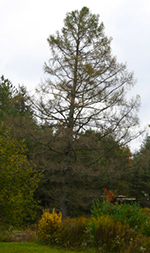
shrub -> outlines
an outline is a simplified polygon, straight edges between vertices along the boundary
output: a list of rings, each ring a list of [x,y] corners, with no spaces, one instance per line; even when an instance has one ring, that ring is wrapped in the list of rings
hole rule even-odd
[[[108,252],[131,253],[135,252],[140,253],[150,253],[150,238],[148,238],[143,235],[135,230],[130,228],[128,224],[123,224],[119,221],[115,221],[113,218],[108,215],[102,215],[97,218],[93,218],[89,220],[88,229],[88,234],[89,232],[94,243],[90,244],[100,252]]]
[[[106,201],[110,203],[114,201],[115,199],[115,194],[112,193],[114,192],[109,191],[105,188],[103,188],[104,192],[105,201]]]
[[[61,225],[62,219],[62,215],[61,213],[57,214],[55,211],[55,209],[53,209],[52,213],[49,213],[49,210],[43,210],[43,214],[41,220],[39,222],[39,229],[38,233],[39,239],[46,241],[51,244],[54,244],[57,239],[58,235],[57,234],[58,230]]]
[[[135,237],[137,238],[132,239],[134,238],[131,238],[128,246],[126,244],[126,248],[123,250],[119,252],[121,253],[134,253],[132,252],[141,253],[150,253],[150,242],[149,238],[145,237],[140,234]]]
[[[16,229],[12,227],[8,230],[5,228],[1,226],[0,227],[0,242],[35,242],[37,239],[37,232],[35,228],[34,227],[34,231],[31,227],[23,228],[25,229],[16,230]]]
[[[107,215],[101,215],[103,216],[99,216],[96,220],[96,218],[91,219],[89,223],[89,232],[90,230],[92,237],[93,235],[93,246],[97,247],[95,248],[106,250],[108,253],[108,250],[117,252],[117,250],[119,250],[123,247],[124,247],[127,242],[129,242],[131,237],[135,237],[135,231],[129,229],[129,225],[128,224],[124,225],[119,221],[116,222],[114,219]]]
[[[5,227],[0,226],[0,242],[11,242],[12,240],[12,236],[9,232],[9,231],[4,228]]]
[[[131,204],[127,204],[125,203],[120,205],[117,203],[113,204],[106,201],[100,202],[98,199],[93,205],[91,212],[92,212],[93,217],[97,218],[98,217],[102,215],[109,215],[117,221],[121,221],[124,225],[126,223],[132,228],[134,228],[138,230],[138,231],[141,230],[141,226],[142,226],[148,222],[148,217],[141,209],[138,203]]]
[[[141,232],[145,235],[149,237],[150,235],[150,209],[146,207],[145,208],[141,208],[141,211],[145,214],[147,215],[147,221],[143,224]]]
[[[88,223],[88,219],[83,217],[75,218],[69,218],[69,217],[63,220],[62,225],[60,231],[60,235],[59,240],[60,245],[71,248],[85,247],[87,246],[86,235],[86,230]]]
[[[140,233],[138,233],[135,229],[131,229],[128,223],[123,224],[121,221],[117,221],[109,215],[102,215],[95,218],[90,218],[88,219],[84,217],[76,218],[67,218],[61,221],[61,214],[57,214],[54,209],[51,215],[46,209],[43,214],[41,219],[39,223],[39,238],[52,245],[55,245],[67,248],[81,249],[87,250],[88,248],[96,250],[100,252],[109,252],[130,253],[135,252],[140,253],[144,252],[149,253],[150,251],[150,240],[146,237]]]

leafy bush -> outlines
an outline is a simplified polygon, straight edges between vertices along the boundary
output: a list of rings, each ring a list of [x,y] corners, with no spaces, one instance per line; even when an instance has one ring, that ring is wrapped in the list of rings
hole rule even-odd
[[[140,234],[135,237],[137,238],[131,238],[129,244],[124,250],[120,251],[120,253],[134,253],[132,252],[141,253],[150,253],[150,239],[141,235],[142,234]]]
[[[123,225],[121,221],[117,221],[112,217],[108,215],[102,215],[95,218],[89,218],[89,219],[82,217],[73,219],[69,217],[62,221],[61,220],[61,214],[57,214],[54,209],[52,215],[47,211],[44,212],[42,218],[39,223],[39,238],[52,245],[55,245],[67,248],[81,249],[88,250],[88,248],[93,249],[93,252],[97,251],[102,252],[130,253],[135,252],[140,253],[144,252],[149,253],[150,251],[150,239],[135,230],[130,228],[129,224],[124,224]]]
[[[116,222],[113,218],[107,215],[101,215],[103,216],[99,216],[96,220],[96,218],[91,219],[89,223],[89,232],[90,230],[92,237],[93,235],[93,246],[97,247],[95,248],[106,250],[108,253],[108,250],[117,252],[117,250],[119,250],[123,247],[129,242],[131,237],[135,237],[136,232],[130,229],[128,224],[124,225],[119,221]]]
[[[107,201],[100,202],[98,199],[93,205],[91,212],[92,212],[93,217],[97,218],[98,217],[104,215],[108,215],[117,221],[121,221],[124,225],[126,223],[132,228],[134,228],[138,230],[141,230],[141,226],[142,226],[148,222],[148,217],[141,209],[139,204],[137,203],[131,204],[127,204],[125,203],[120,205],[116,202],[114,205],[111,203],[110,203]]]
[[[140,253],[150,253],[150,238],[145,237],[145,236],[138,232],[134,229],[131,229],[128,224],[123,224],[119,221],[115,221],[113,218],[108,215],[102,215],[97,218],[93,218],[89,220],[88,229],[88,233],[92,234],[91,235],[92,241],[91,247],[92,246],[95,248],[100,252],[107,252],[131,253],[135,252]]]
[[[149,236],[150,231],[150,227],[149,216],[146,214],[150,211],[146,209],[141,209],[138,204],[126,204],[118,205],[118,203],[113,204],[109,201],[113,198],[112,194],[107,194],[107,197],[104,202],[96,201],[92,208],[92,216],[94,217],[89,218],[81,217],[72,219],[68,217],[61,222],[61,214],[57,214],[54,209],[51,215],[46,209],[43,214],[42,218],[39,223],[39,232],[40,238],[52,245],[56,245],[61,246],[67,248],[82,249],[87,250],[88,248],[102,252],[131,253],[136,251],[138,253],[150,252],[150,238],[146,237],[145,235]]]
[[[56,242],[54,241],[57,240],[57,234],[58,230],[61,225],[62,219],[62,215],[61,213],[57,214],[55,211],[55,209],[53,209],[52,213],[49,213],[49,210],[43,210],[43,214],[41,220],[39,222],[39,232],[38,230],[39,239],[41,239],[47,241],[47,242],[52,244]]]
[[[86,247],[87,245],[86,230],[88,223],[88,219],[84,218],[85,217],[73,218],[75,219],[67,217],[62,223],[62,225],[60,231],[59,244],[66,247]]]

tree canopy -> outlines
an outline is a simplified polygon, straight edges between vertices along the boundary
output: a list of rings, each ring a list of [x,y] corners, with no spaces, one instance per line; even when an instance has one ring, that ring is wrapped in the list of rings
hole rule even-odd
[[[111,51],[111,39],[106,36],[104,32],[104,24],[99,22],[99,15],[92,14],[87,7],[83,7],[80,11],[76,10],[66,14],[64,21],[64,25],[61,31],[49,36],[48,41],[50,52],[50,61],[44,65],[44,69],[48,77],[47,81],[41,84],[37,89],[37,100],[33,99],[33,107],[37,117],[41,118],[41,125],[51,128],[52,132],[47,141],[47,147],[53,152],[60,155],[61,159],[57,165],[61,171],[62,178],[61,187],[60,207],[64,217],[67,215],[67,211],[69,184],[74,174],[74,168],[77,168],[77,156],[79,156],[79,152],[84,150],[87,152],[96,148],[87,143],[81,144],[81,137],[86,131],[90,129],[100,133],[98,137],[102,144],[102,140],[106,140],[106,136],[115,140],[115,146],[117,142],[121,146],[125,145],[133,139],[137,137],[139,133],[134,129],[139,123],[137,114],[140,104],[139,96],[127,100],[126,92],[136,83],[132,72],[128,72],[126,64],[118,63]],[[100,157],[93,156],[92,163],[98,166],[99,159],[105,155],[106,149],[102,150],[102,145],[98,148],[101,150]],[[62,141],[61,145],[56,144],[59,137]],[[110,149],[112,151],[113,145]],[[89,162],[88,167],[91,166]]]
[[[138,119],[136,113],[139,107],[139,96],[127,101],[125,96],[127,92],[135,83],[133,73],[128,72],[125,64],[119,64],[114,56],[112,56],[110,44],[112,40],[105,36],[103,23],[99,23],[99,15],[95,15],[91,14],[88,8],[84,7],[79,11],[75,11],[67,13],[61,33],[57,32],[56,35],[50,35],[48,39],[50,50],[50,59],[48,64],[45,63],[45,72],[50,76],[46,84],[42,83],[40,91],[43,92],[39,105],[40,110],[42,117],[49,122],[55,127],[60,129],[60,125],[66,128],[67,135],[72,133],[77,135],[83,130],[90,128],[97,129],[104,134],[113,133],[118,140],[124,140],[129,141],[136,136],[131,130],[138,124]]]

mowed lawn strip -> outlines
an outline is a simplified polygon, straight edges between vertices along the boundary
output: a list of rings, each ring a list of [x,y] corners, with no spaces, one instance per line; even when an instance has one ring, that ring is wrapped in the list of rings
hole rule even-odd
[[[2,242],[1,244],[0,242],[0,253],[79,253],[76,251],[68,251],[59,249],[51,248],[47,246],[40,245],[36,243],[15,243],[11,242],[7,243]],[[80,253],[82,253],[81,251]]]

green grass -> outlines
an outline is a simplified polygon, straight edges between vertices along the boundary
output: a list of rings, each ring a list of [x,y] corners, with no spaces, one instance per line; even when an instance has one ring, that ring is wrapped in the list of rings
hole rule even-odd
[[[36,243],[15,243],[11,242],[7,243],[4,242],[0,243],[0,253],[79,253],[76,251],[66,251],[59,249],[51,248],[47,246],[40,245]],[[80,253],[82,253],[81,251]]]

